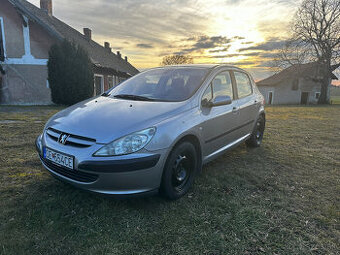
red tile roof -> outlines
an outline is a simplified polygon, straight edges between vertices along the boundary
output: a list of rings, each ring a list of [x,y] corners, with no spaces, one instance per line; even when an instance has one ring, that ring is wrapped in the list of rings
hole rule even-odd
[[[134,75],[139,72],[137,69],[124,59],[109,51],[104,47],[95,42],[96,41],[86,39],[84,35],[70,26],[53,16],[48,15],[46,12],[25,0],[10,0],[11,3],[21,12],[36,22],[40,25],[50,34],[56,38],[60,40],[66,39],[76,43],[85,49],[88,53],[90,58],[95,65],[99,67],[109,68],[115,70],[120,73],[124,73],[130,75]]]

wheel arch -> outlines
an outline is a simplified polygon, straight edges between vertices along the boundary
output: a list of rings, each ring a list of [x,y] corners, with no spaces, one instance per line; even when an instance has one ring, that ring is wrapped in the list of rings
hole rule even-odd
[[[265,111],[261,111],[259,114],[259,118],[261,115],[264,119],[265,121],[266,119],[266,115]]]
[[[202,162],[203,158],[202,153],[202,149],[201,144],[199,139],[196,135],[192,134],[185,134],[176,141],[172,146],[170,151],[167,156],[167,162],[169,156],[176,146],[184,142],[189,142],[193,144],[197,152],[198,160],[198,172],[201,172],[202,168]]]

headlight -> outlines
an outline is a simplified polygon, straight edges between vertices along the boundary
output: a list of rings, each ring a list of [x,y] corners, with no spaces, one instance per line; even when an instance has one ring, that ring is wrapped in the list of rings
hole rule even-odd
[[[154,135],[156,131],[156,127],[153,127],[137,132],[131,134],[114,141],[104,146],[92,155],[97,156],[114,156],[130,154],[138,151],[145,147],[151,140]]]

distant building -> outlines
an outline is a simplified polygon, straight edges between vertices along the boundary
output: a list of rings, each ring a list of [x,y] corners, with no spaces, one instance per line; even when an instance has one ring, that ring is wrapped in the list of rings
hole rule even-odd
[[[258,82],[257,85],[260,91],[264,96],[267,104],[317,104],[321,91],[322,73],[317,62],[312,63],[294,65],[276,74]],[[331,73],[331,78],[329,82],[329,87],[327,97],[329,100],[331,81],[338,78],[332,73],[340,65],[334,65],[330,71]]]
[[[84,35],[53,16],[52,9],[52,0],[40,0],[40,9],[25,0],[0,0],[0,63],[5,71],[5,75],[0,73],[0,104],[51,104],[51,98],[49,86],[47,79],[47,73],[48,51],[52,45],[65,39],[74,42],[82,47],[87,51],[92,62],[95,75],[94,80],[94,87],[95,95],[100,94],[121,81],[138,73],[138,70],[129,63],[127,57],[123,59],[120,53],[115,54],[111,52],[110,44],[106,42],[104,47],[93,41],[91,37],[92,31],[88,28],[84,28]]]

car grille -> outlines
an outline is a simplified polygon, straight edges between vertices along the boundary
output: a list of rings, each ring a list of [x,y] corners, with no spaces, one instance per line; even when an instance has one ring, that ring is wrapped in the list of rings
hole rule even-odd
[[[40,156],[40,158],[42,161],[48,168],[57,173],[68,178],[81,182],[89,183],[92,182],[96,181],[98,179],[98,175],[94,174],[86,173],[81,171],[68,169],[57,165],[52,163],[49,161],[45,159]]]
[[[46,133],[50,139],[55,140],[53,141],[58,142],[59,139],[62,134],[66,134],[68,137],[66,143],[63,145],[67,145],[77,147],[89,147],[93,145],[96,141],[95,139],[84,137],[72,134],[65,133],[61,131],[57,130],[53,128],[48,128],[46,132]]]

